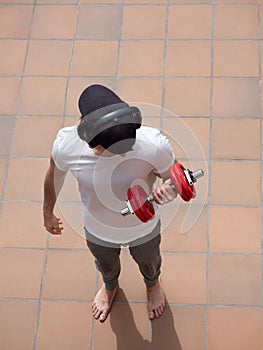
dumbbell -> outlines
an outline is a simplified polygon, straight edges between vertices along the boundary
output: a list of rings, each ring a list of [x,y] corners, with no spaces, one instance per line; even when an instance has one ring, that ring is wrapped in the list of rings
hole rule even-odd
[[[124,216],[132,214],[135,214],[142,222],[146,222],[150,220],[155,216],[155,212],[154,207],[152,203],[154,200],[153,195],[148,195],[142,187],[138,185],[135,185],[127,190],[127,194],[126,207],[121,210],[121,215]],[[170,181],[171,180],[170,186],[180,195],[183,200],[187,202],[196,197],[196,193],[194,185],[198,178],[203,176],[204,174],[203,170],[201,169],[193,172],[189,169],[185,169],[182,164],[176,163],[169,168]]]

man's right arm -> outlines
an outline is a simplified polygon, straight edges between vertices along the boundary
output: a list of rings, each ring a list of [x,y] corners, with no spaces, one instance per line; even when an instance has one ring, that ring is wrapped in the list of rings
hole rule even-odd
[[[53,234],[61,234],[63,229],[62,222],[60,218],[55,216],[53,212],[56,202],[58,193],[63,185],[65,178],[66,172],[60,171],[56,166],[54,161],[52,157],[50,157],[50,164],[45,177],[44,184],[44,198],[43,209],[44,225],[47,231]]]

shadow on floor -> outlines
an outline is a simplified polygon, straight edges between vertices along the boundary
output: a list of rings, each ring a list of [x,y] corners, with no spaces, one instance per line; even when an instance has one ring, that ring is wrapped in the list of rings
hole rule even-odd
[[[167,305],[164,313],[160,319],[157,319],[151,322],[152,337],[151,343],[144,339],[137,328],[133,315],[132,310],[122,289],[119,289],[118,293],[121,296],[121,300],[126,304],[122,304],[123,315],[121,317],[119,312],[111,312],[110,317],[110,321],[111,327],[116,336],[117,342],[117,346],[116,350],[158,350],[162,349],[169,350],[182,350],[175,328],[173,316],[169,305]]]

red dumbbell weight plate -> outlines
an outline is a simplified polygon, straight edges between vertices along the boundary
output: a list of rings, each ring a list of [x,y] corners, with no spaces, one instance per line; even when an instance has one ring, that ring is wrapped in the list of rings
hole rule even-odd
[[[196,194],[195,190],[194,185],[189,185],[189,184],[184,173],[185,168],[179,163],[175,164],[169,168],[169,171],[170,177],[172,181],[178,192],[182,198],[184,200],[188,202],[191,199],[195,198]]]
[[[128,199],[136,215],[142,222],[146,222],[150,220],[155,216],[155,212],[153,204],[150,202],[146,202],[147,194],[141,186],[137,185],[136,185],[131,188],[128,189],[127,193]]]

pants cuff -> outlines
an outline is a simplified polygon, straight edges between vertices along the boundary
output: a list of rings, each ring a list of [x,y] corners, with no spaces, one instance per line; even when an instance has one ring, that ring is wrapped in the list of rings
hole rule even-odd
[[[144,281],[147,288],[151,288],[151,287],[155,286],[158,281],[158,278],[154,280],[148,280],[144,278]]]

